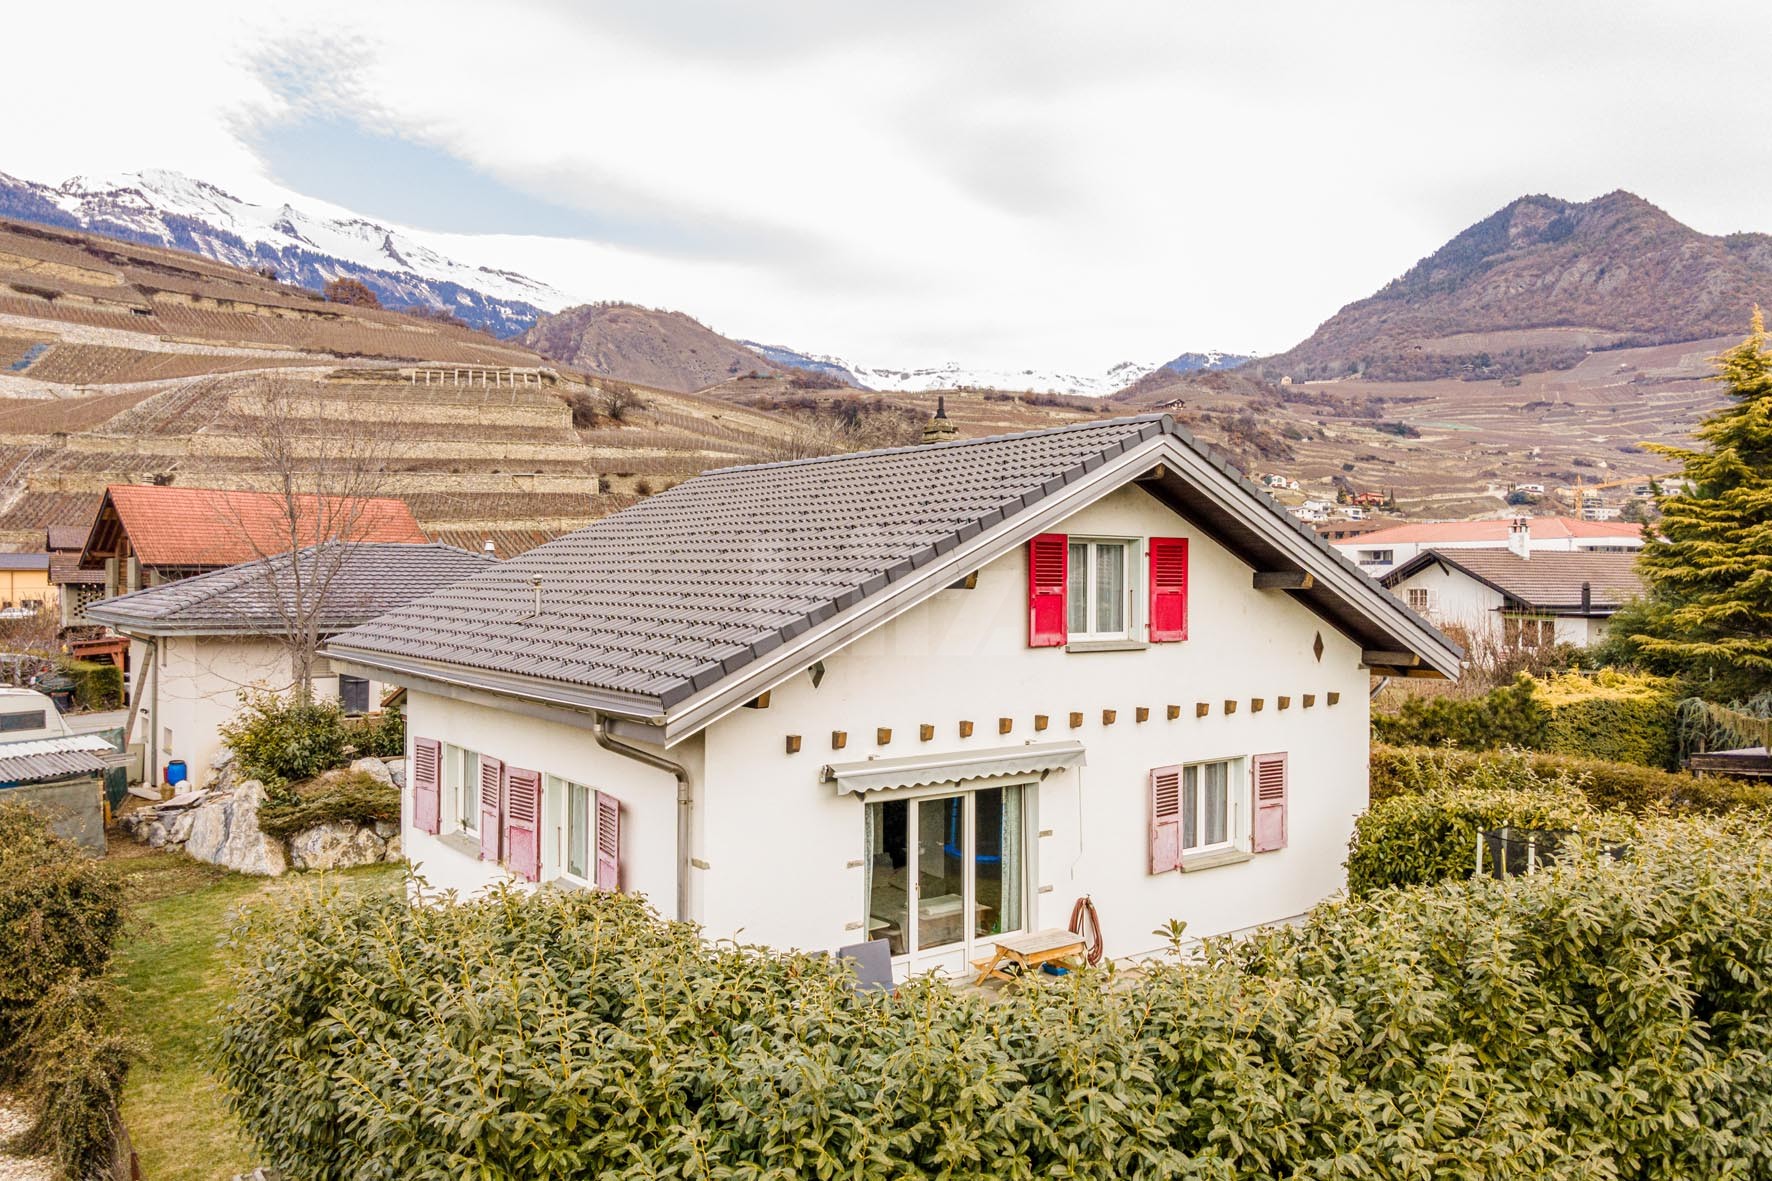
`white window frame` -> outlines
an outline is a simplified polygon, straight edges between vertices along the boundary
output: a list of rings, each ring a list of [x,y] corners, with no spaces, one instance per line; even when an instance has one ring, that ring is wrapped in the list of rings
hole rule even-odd
[[[1407,592],[1408,607],[1420,614],[1426,615],[1438,610],[1438,594],[1437,589],[1429,587],[1408,587]],[[1420,604],[1417,603],[1417,596],[1420,596]]]
[[[1185,763],[1181,765],[1180,797],[1185,807],[1188,778],[1191,772],[1196,778],[1196,783],[1203,785],[1204,767],[1225,765],[1226,819],[1226,841],[1186,845],[1187,817],[1183,816],[1179,842],[1184,866],[1188,857],[1199,857],[1221,852],[1249,850],[1250,844],[1249,826],[1252,807],[1247,770],[1248,760],[1243,755]],[[1206,792],[1196,789],[1194,825],[1197,838],[1206,830]]]
[[[1132,640],[1137,634],[1138,621],[1136,617],[1138,553],[1141,547],[1137,538],[1074,535],[1067,538],[1067,570],[1066,609],[1067,643]],[[1096,615],[1097,600],[1095,593],[1098,550],[1102,546],[1119,546],[1122,550],[1124,565],[1123,577],[1124,599],[1122,606],[1123,627],[1115,631],[1103,632],[1092,630]],[[1071,593],[1069,583],[1071,556],[1068,546],[1085,546],[1086,559],[1082,582],[1083,592],[1083,615],[1091,628],[1079,631],[1070,627]]]
[[[581,782],[546,773],[544,777],[544,792],[555,804],[550,811],[555,837],[554,846],[553,873],[550,878],[544,863],[541,875],[545,880],[560,879],[587,888],[594,888],[596,879],[596,798],[598,790]],[[583,875],[570,872],[571,802],[573,791],[584,792],[587,810],[586,843]]]
[[[1363,566],[1368,565],[1394,565],[1395,548],[1386,549],[1363,549],[1358,551],[1358,564]]]
[[[450,816],[446,818],[455,830],[478,837],[480,831],[479,768],[479,752],[444,742],[441,749],[444,798],[448,801]],[[467,760],[471,755],[475,760],[471,786],[474,798],[472,809],[464,807],[471,780],[467,773]]]

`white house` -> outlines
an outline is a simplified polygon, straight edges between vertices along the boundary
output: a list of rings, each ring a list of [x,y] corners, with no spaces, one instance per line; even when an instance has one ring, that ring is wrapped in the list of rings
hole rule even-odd
[[[1377,529],[1334,542],[1339,550],[1376,578],[1426,551],[1486,549],[1538,554],[1552,552],[1631,553],[1643,548],[1642,526],[1630,522],[1587,520],[1567,517],[1522,517],[1509,520],[1446,521],[1409,523]]]
[[[497,564],[494,558],[435,543],[330,542],[185,578],[87,605],[86,616],[131,638],[139,650],[131,700],[132,741],[145,744],[151,783],[161,783],[171,760],[184,761],[192,786],[204,786],[221,745],[220,728],[238,715],[244,694],[256,691],[286,692],[295,682],[290,636],[309,633],[319,640]],[[341,674],[321,658],[309,670],[315,699],[339,699],[347,713],[367,713],[380,699],[382,686],[370,679]]]
[[[713,471],[330,641],[337,666],[406,686],[412,765],[403,825],[406,852],[432,885],[470,892],[507,880],[632,890],[716,936],[809,949],[887,938],[899,969],[959,971],[1003,933],[1064,926],[1078,897],[1094,899],[1111,957],[1155,950],[1159,924],[1181,918],[1200,936],[1294,917],[1340,888],[1352,818],[1366,806],[1369,672],[1456,676],[1460,651],[1163,414],[1023,434]]]
[[[1626,602],[1643,594],[1643,584],[1636,568],[1636,554],[1586,551],[1515,552],[1503,549],[1464,549],[1423,552],[1392,570],[1382,582],[1437,626],[1460,626],[1474,639],[1508,648],[1558,643],[1587,647],[1605,638],[1611,616]]]

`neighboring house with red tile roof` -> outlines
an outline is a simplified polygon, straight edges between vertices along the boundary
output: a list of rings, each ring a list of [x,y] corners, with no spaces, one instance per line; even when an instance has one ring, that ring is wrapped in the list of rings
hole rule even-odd
[[[81,553],[81,568],[106,572],[106,597],[336,539],[397,543],[423,543],[429,540],[403,500],[385,497],[361,498],[296,494],[288,499],[273,493],[174,486],[113,485],[107,489]]]
[[[1621,606],[1645,593],[1634,552],[1532,551],[1468,548],[1424,551],[1387,574],[1381,581],[1437,626],[1459,625],[1476,641],[1508,648],[1554,643],[1589,646],[1605,638],[1610,618]]]
[[[1389,526],[1332,542],[1339,550],[1376,578],[1428,550],[1485,549],[1542,552],[1628,553],[1643,548],[1643,532],[1640,524],[1618,521],[1591,521],[1567,517],[1522,518],[1408,523]]]
[[[1164,414],[709,472],[333,638],[324,651],[341,670],[405,686],[411,749],[402,848],[431,886],[469,894],[507,882],[629,890],[718,937],[809,949],[884,939],[900,972],[963,972],[1005,938],[1066,925],[1076,898],[1093,897],[1112,958],[1157,950],[1164,921],[1184,918],[1190,936],[1218,935],[1297,916],[1343,887],[1347,840],[1367,798],[1370,672],[1457,677],[1461,651]]]

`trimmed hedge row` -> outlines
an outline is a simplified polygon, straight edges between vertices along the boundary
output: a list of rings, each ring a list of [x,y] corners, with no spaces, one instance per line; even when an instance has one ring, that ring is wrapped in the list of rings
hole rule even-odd
[[[334,821],[365,823],[380,821],[397,823],[401,816],[401,798],[397,788],[365,772],[347,770],[325,774],[298,789],[282,788],[268,795],[258,812],[258,825],[261,831],[274,837],[287,838],[314,825]]]
[[[1513,683],[1476,698],[1407,698],[1396,714],[1373,714],[1372,729],[1375,741],[1400,746],[1457,746],[1471,751],[1513,747],[1664,768],[1676,764],[1677,697],[1669,681],[1603,669],[1592,676],[1569,674],[1540,681],[1524,675]]]
[[[1637,838],[1625,863],[1576,858],[1530,878],[1394,891],[1320,907],[1304,923],[1145,968],[1133,988],[1111,970],[1085,970],[989,999],[916,980],[890,996],[853,996],[844,973],[824,958],[702,942],[693,928],[659,921],[641,900],[604,893],[501,893],[467,902],[414,905],[405,898],[315,891],[247,912],[229,947],[239,986],[224,1014],[216,1062],[233,1107],[263,1153],[292,1176],[328,1181],[410,1176],[597,1177],[1134,1179],[1325,1177],[1464,1179],[1767,1176],[1772,1168],[1772,835],[1727,819],[1661,821]]]
[[[1396,795],[1481,785],[1495,787],[1560,780],[1580,791],[1595,808],[1639,814],[1665,809],[1675,813],[1723,814],[1738,809],[1772,812],[1772,786],[1719,777],[1705,777],[1604,760],[1526,751],[1477,752],[1447,748],[1397,747],[1375,744],[1370,753],[1370,795],[1373,806]]]

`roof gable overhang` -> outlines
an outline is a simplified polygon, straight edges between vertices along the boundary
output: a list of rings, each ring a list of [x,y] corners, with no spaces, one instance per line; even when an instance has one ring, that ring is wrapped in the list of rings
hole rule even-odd
[[[1444,551],[1426,550],[1384,574],[1381,583],[1388,589],[1393,589],[1431,566],[1436,566],[1449,574],[1456,572],[1503,597],[1502,611],[1585,617],[1608,617],[1616,612],[1622,604],[1618,600],[1593,598],[1585,608],[1580,602],[1545,602],[1532,600],[1459,562]]]

